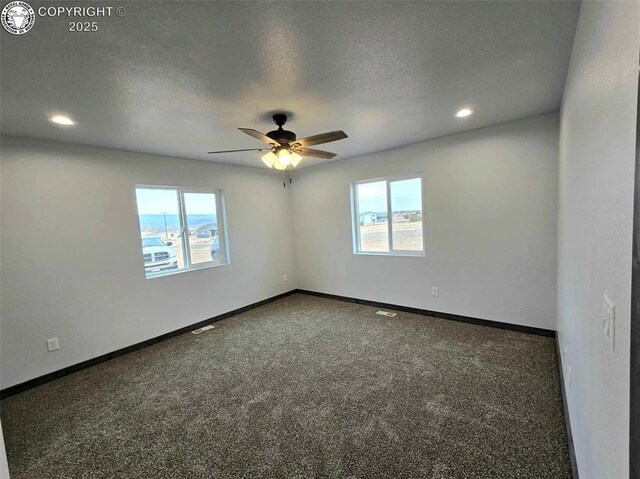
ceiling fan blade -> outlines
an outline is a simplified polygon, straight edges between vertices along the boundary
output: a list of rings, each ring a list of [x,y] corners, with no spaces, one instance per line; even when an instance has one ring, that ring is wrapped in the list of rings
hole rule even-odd
[[[276,146],[280,146],[280,143],[261,133],[254,129],[243,128],[239,128],[239,130],[246,134],[262,141],[268,144],[272,144]]]
[[[347,138],[347,134],[340,130],[328,132],[296,140],[293,144],[300,144],[300,146],[304,147],[331,142]]]
[[[320,158],[327,159],[331,159],[338,155],[335,153],[315,149],[303,148],[298,148],[294,150],[294,151],[303,156]]]
[[[207,152],[208,154],[229,153],[233,152],[252,151],[262,151],[269,150],[272,148],[253,148],[249,149],[239,149],[231,150],[213,151]]]

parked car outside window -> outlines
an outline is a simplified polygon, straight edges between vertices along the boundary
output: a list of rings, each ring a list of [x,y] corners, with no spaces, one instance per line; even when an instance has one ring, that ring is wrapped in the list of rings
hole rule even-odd
[[[146,274],[170,270],[178,268],[178,263],[175,251],[171,248],[172,242],[165,243],[158,237],[141,237],[145,269]]]
[[[211,246],[211,256],[214,261],[218,260],[220,256],[219,257],[220,251],[220,244],[219,237],[217,234],[212,241]]]

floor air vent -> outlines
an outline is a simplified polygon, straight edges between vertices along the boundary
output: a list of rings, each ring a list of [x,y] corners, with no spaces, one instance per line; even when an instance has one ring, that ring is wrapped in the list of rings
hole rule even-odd
[[[192,331],[193,332],[191,333],[196,335],[209,330],[213,329],[216,326],[210,325],[208,325],[203,327]]]
[[[395,317],[397,313],[395,313],[379,310],[381,311],[377,311],[376,314],[389,317]]]

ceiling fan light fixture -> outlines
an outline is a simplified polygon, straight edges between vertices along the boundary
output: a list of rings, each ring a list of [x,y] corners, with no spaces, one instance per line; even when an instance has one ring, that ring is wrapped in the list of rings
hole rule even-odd
[[[279,158],[277,158],[274,163],[273,167],[277,170],[284,170],[286,169],[286,165],[284,165],[281,163]]]
[[[274,167],[274,163],[278,160],[278,157],[274,153],[270,151],[270,152],[263,156],[262,159],[263,162],[267,167],[272,168]]]
[[[298,166],[298,164],[302,161],[303,157],[295,152],[291,152],[290,156],[291,158],[291,163],[294,168]]]
[[[295,133],[282,128],[287,120],[287,116],[284,112],[272,115],[274,122],[279,128],[266,134],[250,128],[239,128],[240,131],[267,144],[269,147],[211,151],[207,154],[221,154],[250,151],[269,151],[261,157],[263,162],[268,168],[273,168],[281,171],[297,167],[305,157],[328,159],[333,159],[337,154],[326,151],[309,148],[309,146],[333,142],[347,138],[347,134],[340,130],[332,131],[298,139]]]
[[[290,152],[285,148],[281,148],[278,153],[278,157],[279,163],[286,167],[287,166],[292,163],[292,158]]]

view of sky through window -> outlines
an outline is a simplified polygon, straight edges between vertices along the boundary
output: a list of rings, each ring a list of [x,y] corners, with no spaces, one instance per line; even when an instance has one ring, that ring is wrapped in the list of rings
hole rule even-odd
[[[356,252],[388,253],[399,254],[414,254],[423,252],[422,181],[420,177],[400,179],[385,179],[356,183],[355,188],[357,232]]]

